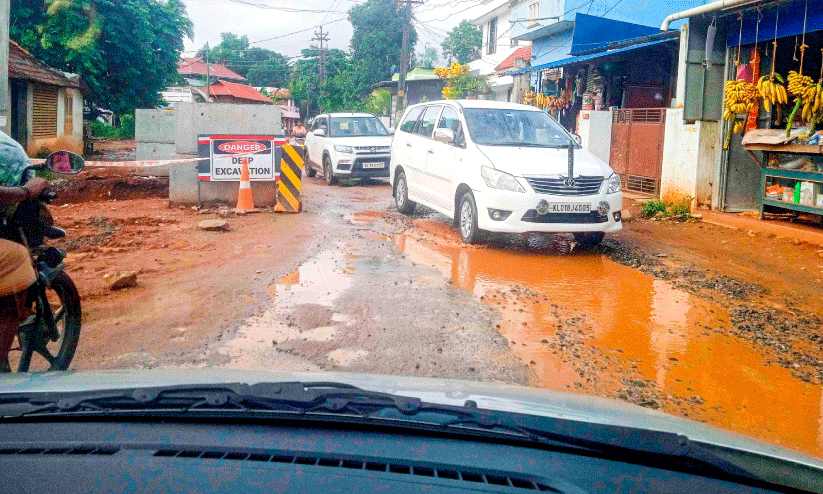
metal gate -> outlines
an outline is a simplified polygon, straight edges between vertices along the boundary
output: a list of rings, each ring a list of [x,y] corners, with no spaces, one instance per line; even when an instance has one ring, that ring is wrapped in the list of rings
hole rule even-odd
[[[659,195],[662,164],[666,108],[648,108],[646,109],[618,109],[613,111],[612,120],[612,136],[610,154],[610,164],[614,171],[620,176],[626,190],[652,195]]]

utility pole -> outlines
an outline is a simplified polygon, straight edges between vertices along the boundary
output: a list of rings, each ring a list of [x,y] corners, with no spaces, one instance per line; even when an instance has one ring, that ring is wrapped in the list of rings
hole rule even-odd
[[[210,51],[208,41],[206,44],[205,62],[206,60],[206,86],[207,94],[206,103],[209,103],[211,99],[210,90],[210,76],[209,53]]]
[[[315,32],[315,38],[312,38],[312,41],[319,41],[319,70],[318,87],[321,92],[323,91],[325,78],[326,74],[325,69],[325,51],[324,42],[326,42],[326,46],[328,46],[328,32],[324,33],[322,24],[318,32]]]
[[[409,53],[409,43],[411,19],[411,4],[422,4],[423,0],[398,0],[398,6],[403,6],[404,10],[404,21],[401,48],[399,74],[397,100],[397,108],[398,112],[405,108],[406,94],[406,78],[409,62],[408,57]]]

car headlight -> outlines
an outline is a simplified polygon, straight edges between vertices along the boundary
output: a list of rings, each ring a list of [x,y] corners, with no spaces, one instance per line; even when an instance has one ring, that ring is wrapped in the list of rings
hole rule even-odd
[[[354,154],[354,150],[351,146],[339,145],[335,145],[334,147],[335,151],[342,153],[350,154]]]
[[[614,173],[607,179],[608,186],[607,193],[615,193],[621,190],[621,181],[619,175]]]
[[[514,176],[500,171],[487,166],[481,166],[481,175],[488,186],[492,188],[517,192],[525,192],[525,190],[515,178]]]

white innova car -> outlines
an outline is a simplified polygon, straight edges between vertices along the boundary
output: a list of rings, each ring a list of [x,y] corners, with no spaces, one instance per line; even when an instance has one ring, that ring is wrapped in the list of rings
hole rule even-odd
[[[510,103],[474,100],[452,100],[419,104],[408,107],[394,136],[391,149],[391,178],[397,210],[411,215],[417,202],[453,218],[465,243],[478,243],[485,232],[573,232],[578,243],[589,246],[598,244],[606,233],[621,231],[622,192],[620,179],[609,166],[579,146],[574,138],[546,113],[534,107]]]
[[[322,173],[328,185],[334,185],[339,178],[360,178],[389,177],[389,151],[392,138],[381,121],[371,114],[363,113],[332,113],[318,115],[314,120],[305,140],[307,154],[306,173],[309,177],[314,177],[318,170]]]

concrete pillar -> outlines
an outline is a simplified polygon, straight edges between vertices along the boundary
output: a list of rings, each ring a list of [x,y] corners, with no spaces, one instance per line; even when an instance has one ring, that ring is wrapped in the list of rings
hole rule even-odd
[[[0,0],[0,128],[5,133],[10,134],[10,118],[11,98],[8,77],[8,66],[9,52],[10,0]]]

